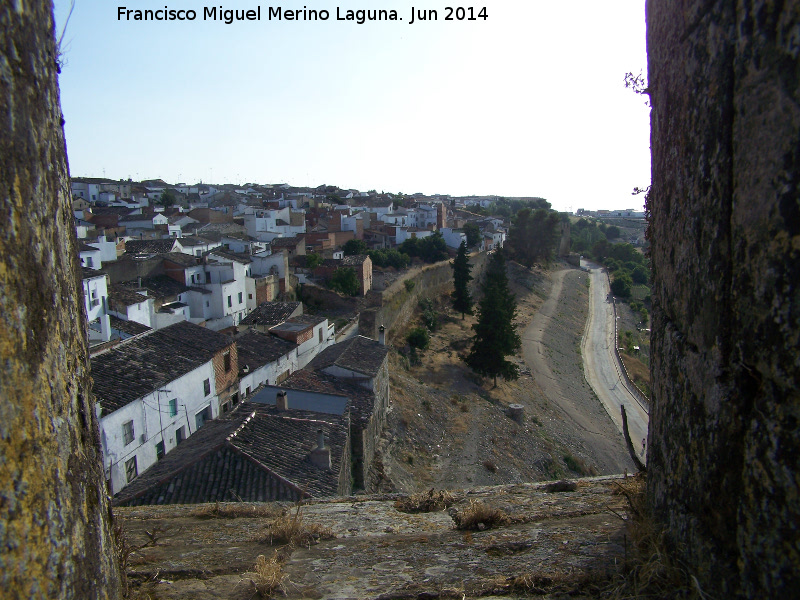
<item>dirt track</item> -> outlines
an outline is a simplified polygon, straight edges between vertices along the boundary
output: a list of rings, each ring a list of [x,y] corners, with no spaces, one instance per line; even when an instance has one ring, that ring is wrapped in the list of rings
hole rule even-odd
[[[509,271],[510,284],[517,297],[517,328],[523,340],[523,350],[516,359],[521,375],[517,381],[498,381],[498,387],[473,376],[458,356],[467,353],[474,316],[462,320],[448,309],[446,298],[440,301],[442,327],[432,337],[431,347],[421,355],[421,364],[412,367],[399,353],[392,356],[392,410],[389,416],[389,431],[383,446],[384,489],[415,490],[433,487],[455,489],[486,485],[534,481],[579,475],[620,473],[633,468],[621,437],[584,378],[580,346],[588,312],[588,290],[585,273],[577,270],[531,271],[510,264]],[[513,402],[525,406],[525,419],[520,425],[506,415],[507,406]],[[404,346],[401,334],[393,341],[396,347]]]
[[[586,324],[586,306],[579,306],[586,301],[584,295],[577,293],[581,287],[586,288],[587,275],[580,271],[571,269],[556,271],[552,276],[553,283],[549,296],[534,316],[523,334],[523,356],[547,401],[563,413],[566,423],[572,422],[575,433],[591,452],[597,462],[605,472],[621,472],[632,467],[624,447],[624,442],[583,375],[583,367],[579,347],[583,332],[580,328],[580,323]]]

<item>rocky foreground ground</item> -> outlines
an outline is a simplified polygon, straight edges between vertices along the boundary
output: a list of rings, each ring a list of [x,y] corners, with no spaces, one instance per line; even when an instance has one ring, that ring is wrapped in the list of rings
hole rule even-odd
[[[592,598],[617,586],[624,570],[628,550],[623,519],[629,502],[622,491],[636,488],[635,480],[601,476],[556,484],[522,484],[472,489],[465,493],[433,496],[441,502],[430,512],[410,512],[423,506],[428,494],[410,499],[402,495],[362,496],[312,502],[299,507],[281,504],[117,508],[127,544],[126,553],[133,597],[157,599],[191,599],[275,597],[340,600],[503,597]],[[279,536],[288,520],[301,523],[294,546]]]

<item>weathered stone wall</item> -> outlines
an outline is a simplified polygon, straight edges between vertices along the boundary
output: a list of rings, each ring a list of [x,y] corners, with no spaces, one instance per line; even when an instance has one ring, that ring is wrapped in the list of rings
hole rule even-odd
[[[380,305],[372,309],[362,311],[359,317],[359,334],[377,340],[377,329],[382,323],[388,332],[394,333],[397,327],[402,327],[412,315],[421,298],[437,298],[448,293],[452,287],[453,273],[449,260],[432,265],[427,265],[417,270],[412,270],[408,276],[401,277],[382,293]],[[479,281],[489,254],[482,252],[470,257],[473,279],[470,283],[470,291],[473,296],[477,293]],[[405,281],[411,281],[415,284],[410,291],[406,288]]]
[[[800,470],[800,310],[800,14],[800,2],[673,0],[647,1],[649,91],[651,99],[652,190],[649,198],[653,279],[652,373],[653,389],[648,467],[648,497],[657,519],[664,524],[675,551],[712,596],[791,597],[800,589],[800,498],[797,475]]]
[[[119,582],[108,518],[108,508],[100,463],[97,423],[90,403],[86,319],[84,314],[57,79],[57,57],[51,3],[35,2],[0,2],[0,216],[0,400],[0,587],[2,598],[118,598]]]

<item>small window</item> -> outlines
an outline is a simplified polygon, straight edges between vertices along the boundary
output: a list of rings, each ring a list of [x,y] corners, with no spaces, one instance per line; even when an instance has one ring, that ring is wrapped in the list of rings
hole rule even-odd
[[[230,351],[226,351],[223,355],[224,364],[224,368],[225,372],[229,372],[231,369],[231,360]]]
[[[232,307],[232,296],[229,295],[227,298],[227,303],[228,307]]]
[[[212,419],[211,407],[209,406],[197,413],[196,413],[195,417],[196,421],[196,428],[199,429],[203,426],[205,422]]]
[[[208,307],[210,306],[210,302],[208,301],[206,301],[205,306]]]
[[[172,418],[173,417],[177,415],[177,399],[171,399],[169,402],[169,414]]]
[[[165,445],[163,441],[161,441],[156,444],[155,448],[156,452],[156,456],[157,460],[161,460],[163,457],[165,453]]]
[[[225,403],[222,405],[223,413],[227,413],[230,409],[230,403],[228,402],[229,403]]]
[[[323,341],[323,330],[321,327],[319,330],[319,342],[322,343]]]
[[[248,294],[248,299],[251,300],[253,299],[253,295],[252,294]]]
[[[235,406],[239,403],[239,397],[238,393],[236,393],[231,396],[232,405]]]
[[[243,294],[244,293],[240,292],[238,294],[238,303],[241,304],[242,304],[243,300]]]
[[[124,443],[126,446],[132,442],[135,436],[134,429],[134,425],[132,420],[123,424],[123,435]]]
[[[205,379],[203,383],[204,387],[204,396],[208,396],[209,395],[211,391],[210,384],[210,379]]]
[[[185,438],[184,431],[184,427],[180,427],[175,430],[176,438],[176,445],[181,443]]]
[[[246,386],[245,395],[246,397],[250,395],[251,391],[251,387],[249,385],[247,388]]]
[[[130,483],[137,477],[138,473],[137,463],[136,456],[132,457],[132,458],[125,462],[126,478],[127,482]]]

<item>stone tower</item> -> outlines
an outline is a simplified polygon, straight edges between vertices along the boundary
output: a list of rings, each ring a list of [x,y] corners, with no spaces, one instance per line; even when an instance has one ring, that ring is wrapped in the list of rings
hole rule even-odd
[[[648,453],[648,496],[656,518],[663,524],[675,551],[713,597],[787,598],[800,591],[800,427],[800,83],[800,2],[674,0],[647,0],[648,83],[651,102],[652,189],[649,198],[653,291],[652,360],[653,396]]]
[[[119,578],[108,520],[109,514],[98,450],[97,425],[90,401],[86,322],[84,314],[57,79],[58,59],[50,1],[7,1],[0,3],[0,241],[0,523],[0,588],[3,598],[94,599],[119,597]]]

